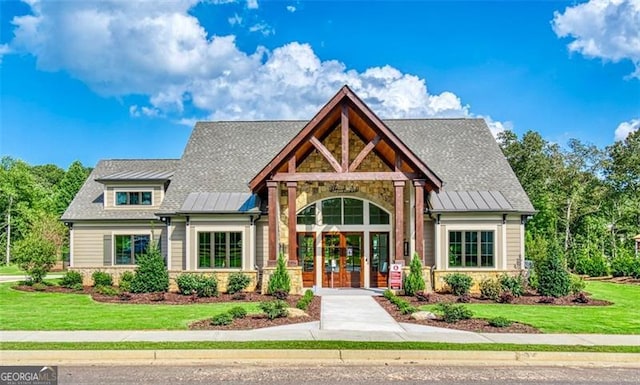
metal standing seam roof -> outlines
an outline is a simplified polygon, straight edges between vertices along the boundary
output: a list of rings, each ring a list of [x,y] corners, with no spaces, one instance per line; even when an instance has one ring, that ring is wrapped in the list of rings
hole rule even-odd
[[[165,171],[150,170],[144,171],[136,170],[138,171],[123,171],[104,176],[96,179],[96,181],[100,182],[105,181],[125,181],[129,180],[134,181],[139,181],[143,180],[147,181],[160,180],[158,181],[169,180],[173,176],[174,172],[173,170]]]
[[[190,193],[185,200],[178,212],[183,213],[234,213],[232,212],[244,213],[252,211],[259,211],[259,198],[254,194],[249,193],[201,192],[196,193]]]
[[[436,194],[431,194],[430,199],[431,211],[438,212],[448,211],[452,212],[457,211],[463,212],[474,211],[516,211],[500,191],[441,191]]]

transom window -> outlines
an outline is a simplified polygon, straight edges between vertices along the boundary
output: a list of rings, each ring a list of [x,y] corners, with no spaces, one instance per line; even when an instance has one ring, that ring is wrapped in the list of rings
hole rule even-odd
[[[382,225],[386,225],[390,224],[390,214],[375,204],[354,198],[330,198],[321,201],[319,204],[314,203],[300,210],[297,215],[297,224],[302,225],[312,225],[316,224],[333,225],[362,225],[367,224]],[[368,218],[366,209],[364,208],[368,208]],[[364,223],[366,219],[369,223]]]
[[[116,194],[116,205],[152,205],[152,191],[117,191]]]
[[[449,267],[493,267],[495,259],[494,256],[494,240],[495,236],[494,231],[449,231]]]
[[[198,235],[198,268],[242,268],[242,232],[200,232]]]
[[[114,262],[117,265],[128,265],[135,264],[136,256],[142,254],[146,253],[150,239],[150,235],[114,235],[114,241],[115,245]]]

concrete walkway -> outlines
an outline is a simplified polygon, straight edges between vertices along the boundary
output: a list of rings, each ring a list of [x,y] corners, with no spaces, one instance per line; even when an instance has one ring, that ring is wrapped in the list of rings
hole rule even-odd
[[[321,297],[321,313],[320,330],[334,330],[353,331],[376,332],[382,331],[389,332],[402,332],[406,331],[369,295],[326,295]]]

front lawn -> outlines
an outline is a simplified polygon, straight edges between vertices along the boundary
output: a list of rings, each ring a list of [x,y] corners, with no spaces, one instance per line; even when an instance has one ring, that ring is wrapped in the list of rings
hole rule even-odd
[[[612,283],[591,281],[587,283],[586,291],[595,298],[609,301],[615,303],[610,306],[567,306],[545,305],[474,304],[465,304],[474,312],[474,317],[481,318],[490,318],[501,316],[513,321],[530,325],[546,333],[578,333],[621,334],[640,334],[640,318],[638,309],[640,308],[640,285],[627,285]],[[420,307],[424,310],[432,310],[433,304]]]
[[[27,274],[16,265],[14,264],[10,264],[8,265],[4,265],[0,266],[0,275],[25,275]]]
[[[15,283],[0,284],[0,330],[186,330],[189,323],[211,317],[216,314],[228,311],[231,307],[242,306],[250,313],[260,313],[257,304],[240,302],[207,304],[179,305],[146,305],[101,303],[93,301],[89,295],[81,294],[48,293],[40,292],[26,292],[10,289]]]

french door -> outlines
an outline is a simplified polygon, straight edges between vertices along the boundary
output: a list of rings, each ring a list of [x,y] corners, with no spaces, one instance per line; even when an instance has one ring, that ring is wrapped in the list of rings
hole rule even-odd
[[[322,239],[323,261],[323,287],[362,287],[364,278],[363,271],[363,233],[357,232],[346,232],[342,233],[322,233]]]

